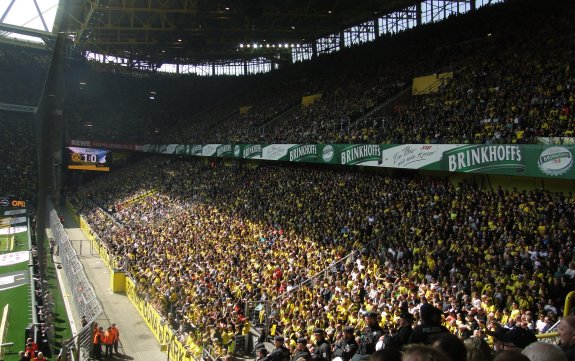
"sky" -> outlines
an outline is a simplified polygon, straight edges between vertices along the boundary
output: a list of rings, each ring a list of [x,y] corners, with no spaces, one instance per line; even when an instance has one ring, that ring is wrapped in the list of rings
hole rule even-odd
[[[36,29],[45,30],[43,23],[33,0],[0,0],[0,19],[4,17],[3,23]],[[59,0],[36,0],[49,32],[51,32],[56,14]],[[21,35],[11,34],[10,37],[22,37]],[[12,2],[12,5],[7,13],[6,12]],[[26,39],[31,40],[27,37],[23,37]]]

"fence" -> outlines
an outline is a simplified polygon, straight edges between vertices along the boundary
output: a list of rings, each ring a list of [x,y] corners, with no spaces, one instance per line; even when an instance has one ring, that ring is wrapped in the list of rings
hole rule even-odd
[[[86,318],[87,324],[72,339],[65,342],[62,353],[68,354],[68,360],[78,361],[89,359],[92,345],[92,329],[94,322],[101,320],[105,317],[103,310],[94,290],[85,273],[84,268],[53,206],[49,201],[48,205],[50,230],[58,248],[62,268],[66,277],[68,284],[70,293],[78,314]]]

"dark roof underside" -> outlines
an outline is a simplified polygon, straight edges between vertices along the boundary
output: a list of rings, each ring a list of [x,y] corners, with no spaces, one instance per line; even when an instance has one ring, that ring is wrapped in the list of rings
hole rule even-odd
[[[124,57],[129,57],[160,62],[171,62],[175,59],[191,62],[200,62],[206,60],[252,58],[262,56],[272,56],[273,51],[266,53],[266,49],[260,49],[256,52],[238,52],[238,44],[243,43],[278,44],[297,44],[308,43],[317,38],[338,32],[349,27],[415,4],[418,0],[99,0],[62,0],[59,17],[62,21],[59,31],[77,34],[76,42],[81,50]]]

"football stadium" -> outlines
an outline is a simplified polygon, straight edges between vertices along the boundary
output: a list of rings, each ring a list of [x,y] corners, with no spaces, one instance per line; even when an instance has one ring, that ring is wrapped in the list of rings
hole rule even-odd
[[[575,5],[569,0],[0,0],[0,361],[85,361],[89,360],[180,361],[575,361],[575,26]]]

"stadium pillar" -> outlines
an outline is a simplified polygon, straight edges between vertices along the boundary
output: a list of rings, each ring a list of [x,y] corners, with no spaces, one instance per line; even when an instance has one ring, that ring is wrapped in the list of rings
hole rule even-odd
[[[48,214],[47,203],[49,192],[50,180],[54,180],[53,173],[56,169],[52,164],[55,151],[60,151],[62,138],[61,126],[57,123],[61,118],[61,101],[63,96],[62,92],[63,81],[61,78],[61,68],[65,52],[66,34],[60,33],[57,37],[47,77],[43,89],[36,121],[36,133],[38,168],[38,197],[36,235],[38,256],[41,264],[43,263],[45,255],[44,244],[46,233]],[[40,276],[44,277],[44,269],[40,266]]]

